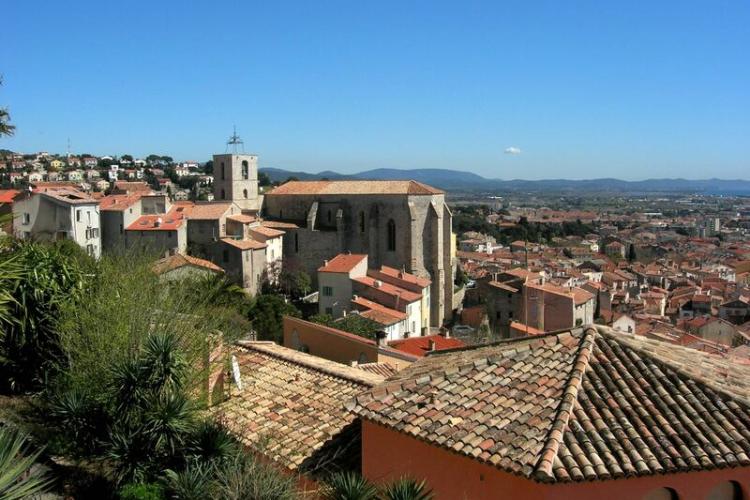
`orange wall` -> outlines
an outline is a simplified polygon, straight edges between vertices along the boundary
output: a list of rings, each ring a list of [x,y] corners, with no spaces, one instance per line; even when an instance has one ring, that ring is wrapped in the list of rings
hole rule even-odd
[[[346,333],[322,325],[286,316],[283,319],[284,341],[284,347],[294,348],[292,340],[293,331],[297,331],[301,343],[308,346],[310,354],[333,361],[347,364],[351,361],[358,361],[363,352],[368,362],[377,362],[378,360],[376,344],[352,335],[340,335]]]
[[[723,481],[735,480],[742,486],[742,498],[747,500],[750,487],[750,467],[615,480],[562,484],[542,484],[506,472],[423,442],[365,420],[362,429],[362,473],[369,479],[377,482],[394,480],[405,475],[426,480],[438,500],[487,499],[557,499],[596,500],[640,499],[647,493],[658,488],[669,487],[676,491],[679,499],[703,500],[713,487]]]

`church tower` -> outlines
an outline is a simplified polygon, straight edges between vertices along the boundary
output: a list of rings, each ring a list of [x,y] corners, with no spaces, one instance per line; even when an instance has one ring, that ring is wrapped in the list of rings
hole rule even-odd
[[[234,202],[244,210],[259,210],[257,156],[248,154],[234,154],[218,154],[213,156],[214,198],[217,201],[229,200]]]

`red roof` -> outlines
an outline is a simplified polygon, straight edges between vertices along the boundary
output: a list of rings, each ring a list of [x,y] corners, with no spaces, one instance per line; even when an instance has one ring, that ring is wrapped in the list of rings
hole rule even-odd
[[[343,273],[348,273],[365,259],[367,259],[367,254],[339,254],[317,270],[320,272]]]
[[[100,201],[100,210],[107,211],[123,211],[131,206],[135,203],[140,200],[142,194],[138,193],[133,194],[117,195],[111,195],[103,197]]]
[[[408,303],[419,301],[422,297],[421,293],[416,293],[394,285],[373,278],[369,276],[355,277],[352,280],[373,289],[384,293],[393,297],[397,297],[401,300],[403,300]]]
[[[185,220],[185,215],[180,207],[173,207],[167,214],[143,215],[125,229],[135,231],[153,230],[158,231],[171,231],[179,229]]]
[[[21,192],[18,190],[10,189],[8,190],[0,190],[0,203],[12,203],[14,199]]]
[[[430,335],[428,336],[415,337],[404,339],[391,341],[388,345],[393,348],[403,352],[417,356],[422,357],[431,351],[431,341],[434,342],[434,350],[438,351],[443,350],[464,347],[465,345],[461,340],[449,337],[447,338],[440,335]]]
[[[401,271],[397,269],[382,265],[379,272],[388,276],[407,282],[412,283],[419,286],[423,288],[429,286],[432,282],[428,279],[419,277],[415,275]]]

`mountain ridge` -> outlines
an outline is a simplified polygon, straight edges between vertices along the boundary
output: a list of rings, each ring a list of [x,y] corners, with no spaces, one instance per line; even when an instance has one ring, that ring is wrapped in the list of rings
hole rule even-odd
[[[351,174],[342,174],[328,170],[317,173],[284,170],[278,168],[262,167],[259,171],[268,174],[272,181],[282,182],[292,176],[300,180],[317,180],[321,179],[340,180],[350,179],[359,180],[414,180],[450,191],[481,191],[485,192],[494,191],[564,192],[575,191],[587,192],[674,193],[729,194],[750,195],[750,181],[739,179],[727,179],[711,178],[707,179],[655,178],[634,181],[630,181],[607,177],[591,179],[546,179],[536,180],[514,179],[489,179],[474,173],[448,169],[405,169],[383,168],[373,169]]]

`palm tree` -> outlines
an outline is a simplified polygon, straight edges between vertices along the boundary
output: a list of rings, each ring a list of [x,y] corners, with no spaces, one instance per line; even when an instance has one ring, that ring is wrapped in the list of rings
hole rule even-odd
[[[6,135],[11,137],[15,131],[15,126],[9,123],[10,117],[7,108],[0,108],[0,136]],[[2,78],[0,78],[0,85],[2,85]]]
[[[27,441],[26,436],[14,429],[3,427],[0,431],[0,497],[4,500],[13,500],[22,499],[45,492],[51,486],[51,480],[32,468],[41,451],[30,451]]]

